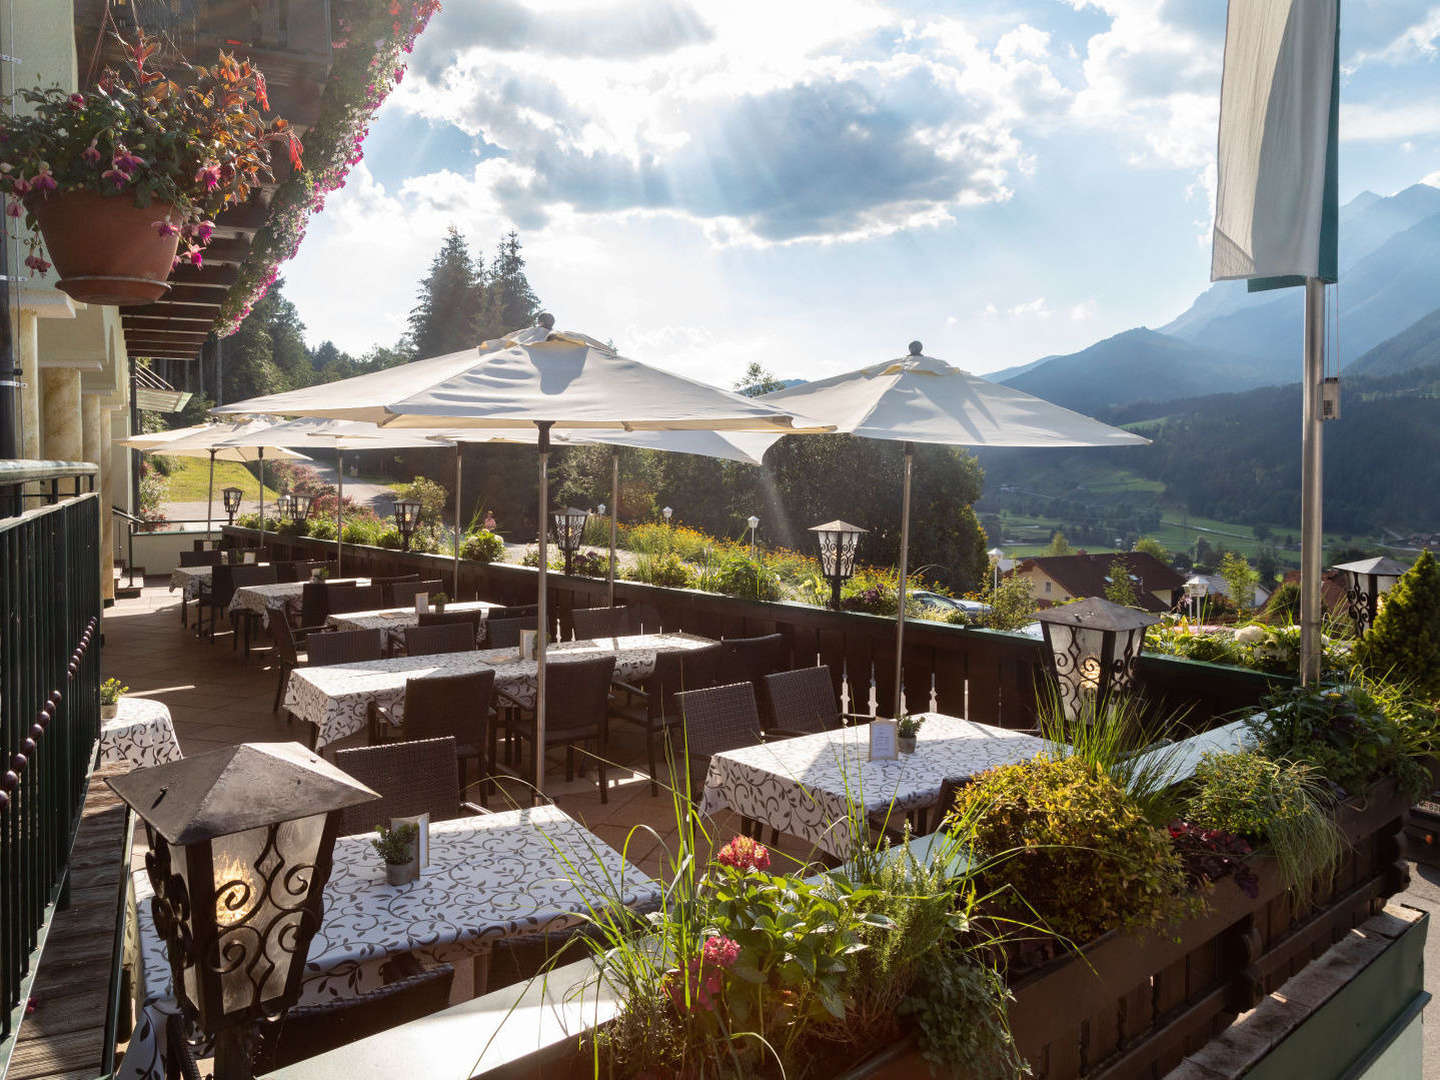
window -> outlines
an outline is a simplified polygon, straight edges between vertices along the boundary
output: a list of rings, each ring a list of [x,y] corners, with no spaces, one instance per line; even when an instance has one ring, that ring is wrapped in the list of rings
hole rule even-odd
[[[1047,594],[1051,593],[1052,589],[1052,583],[1048,579],[1044,583],[1044,592]]]

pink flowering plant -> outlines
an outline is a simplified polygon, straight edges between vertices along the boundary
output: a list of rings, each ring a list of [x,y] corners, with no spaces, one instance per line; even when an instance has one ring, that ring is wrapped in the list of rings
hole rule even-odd
[[[44,274],[50,266],[43,258],[35,207],[40,201],[78,190],[128,200],[138,207],[157,206],[155,228],[161,236],[179,234],[182,246],[176,261],[200,266],[214,227],[213,218],[228,207],[246,202],[259,184],[273,180],[272,151],[282,150],[296,169],[301,165],[302,144],[284,118],[270,117],[265,78],[258,68],[223,51],[209,67],[180,62],[183,73],[177,82],[151,62],[159,45],[142,33],[132,42],[118,37],[126,58],[120,69],[106,68],[94,86],[79,94],[56,88],[19,90],[19,97],[31,107],[27,113],[0,117],[0,186],[9,219],[23,219],[31,254],[25,261],[33,273]]]

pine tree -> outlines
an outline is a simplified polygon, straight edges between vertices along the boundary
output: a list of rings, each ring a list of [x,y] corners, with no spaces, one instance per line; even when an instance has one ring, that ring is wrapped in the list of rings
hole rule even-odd
[[[1429,698],[1440,698],[1440,564],[1427,549],[1385,595],[1374,624],[1356,646],[1357,659],[1374,675],[1410,684],[1415,691]]]
[[[1122,559],[1114,559],[1109,568],[1105,590],[1105,598],[1113,603],[1129,607],[1139,607],[1139,601],[1136,588],[1132,580],[1127,562]]]
[[[430,266],[429,273],[421,282],[416,304],[408,317],[409,337],[414,356],[421,358],[442,355],[473,346],[478,340],[474,332],[474,319],[482,301],[483,285],[483,267],[470,253],[464,237],[452,225]]]
[[[747,397],[755,397],[783,389],[785,384],[757,361],[752,361],[732,389]]]
[[[541,310],[541,304],[528,282],[518,234],[512,230],[500,239],[484,289],[484,299],[475,328],[477,340],[489,340],[532,324]]]

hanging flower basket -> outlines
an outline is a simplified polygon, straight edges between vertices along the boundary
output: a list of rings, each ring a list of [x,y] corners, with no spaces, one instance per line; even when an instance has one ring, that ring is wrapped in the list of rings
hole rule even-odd
[[[0,192],[6,195],[5,216],[23,225],[22,239],[31,251],[23,262],[33,275],[43,276],[54,266],[59,288],[77,300],[104,305],[146,304],[164,296],[173,267],[183,263],[199,268],[215,227],[212,219],[227,208],[247,202],[259,184],[273,180],[271,147],[284,145],[294,168],[300,167],[301,143],[283,118],[263,118],[269,107],[265,78],[257,68],[224,52],[208,67],[187,64],[183,86],[149,64],[158,44],[141,34],[134,43],[120,39],[127,59],[121,71],[107,68],[92,89],[70,94],[59,88],[19,90],[18,96],[31,108],[22,114],[0,117]]]
[[[171,203],[138,207],[125,195],[107,196],[87,191],[71,191],[27,201],[27,208],[34,213],[58,277],[56,287],[76,300],[89,304],[112,305],[144,304],[160,299],[167,291],[179,241],[180,216]]]

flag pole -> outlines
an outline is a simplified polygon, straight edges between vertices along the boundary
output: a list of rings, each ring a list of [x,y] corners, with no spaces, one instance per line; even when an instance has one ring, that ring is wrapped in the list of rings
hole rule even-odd
[[[1302,399],[1302,529],[1300,614],[1301,632],[1300,670],[1302,685],[1310,685],[1318,681],[1321,671],[1322,650],[1321,633],[1321,567],[1323,555],[1323,447],[1321,407],[1323,394],[1325,306],[1324,282],[1315,276],[1305,280],[1304,371]]]

